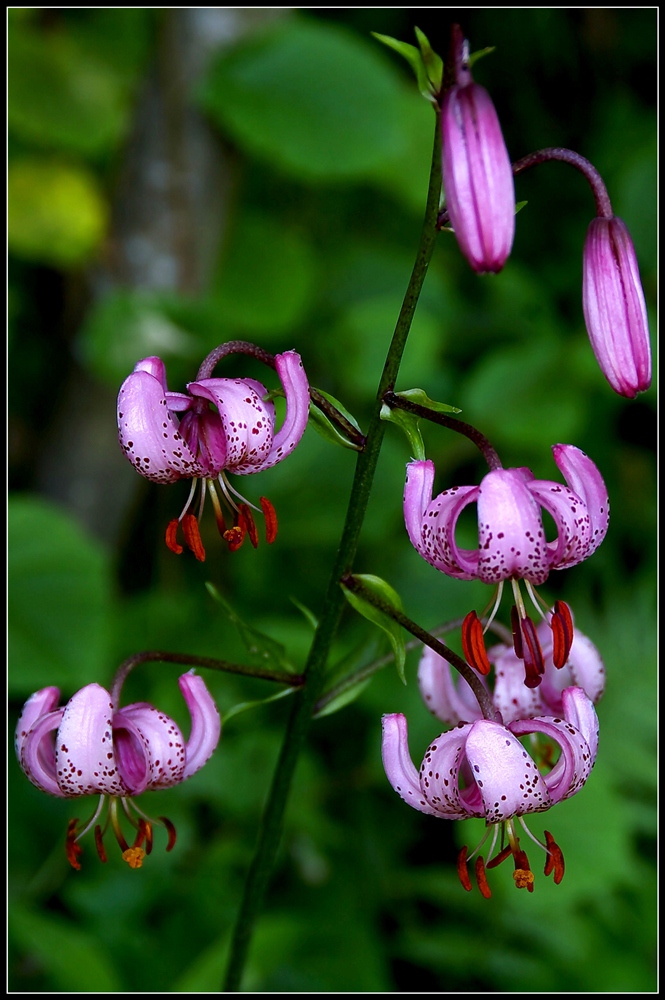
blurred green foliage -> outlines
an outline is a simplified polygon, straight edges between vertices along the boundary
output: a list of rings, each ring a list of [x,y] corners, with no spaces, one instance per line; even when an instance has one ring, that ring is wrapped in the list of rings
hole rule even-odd
[[[290,460],[241,485],[252,500],[268,494],[281,519],[276,544],[229,554],[204,514],[205,566],[164,551],[162,530],[183,504],[188,486],[139,488],[114,549],[94,538],[67,512],[39,495],[38,467],[58,420],[60,395],[76,366],[114,391],[139,358],[156,352],[166,360],[172,390],[194,376],[201,357],[223,339],[250,338],[272,350],[299,349],[312,383],[340,399],[364,426],[417,246],[434,118],[403,61],[370,39],[373,30],[413,42],[413,14],[438,52],[446,53],[449,14],[439,8],[303,10],[217,54],[185,99],[201,109],[236,157],[238,176],[225,243],[207,288],[197,295],[94,284],[107,252],[117,179],[143,84],[156,63],[167,10],[16,8],[9,20],[10,486],[10,706],[12,725],[30,692],[53,683],[68,697],[85,682],[109,683],[120,660],[142,649],[158,648],[248,661],[241,634],[203,585],[209,580],[244,621],[282,645],[297,669],[306,657],[312,626],[291,599],[318,614],[344,517],[355,457],[309,431]],[[453,866],[457,849],[480,838],[479,824],[436,821],[406,808],[387,784],[380,762],[380,715],[395,710],[407,713],[415,761],[438,731],[417,693],[415,653],[406,658],[406,689],[391,668],[380,672],[346,709],[315,721],[293,790],[278,866],[250,956],[244,989],[261,992],[650,992],[655,984],[655,389],[631,403],[614,396],[597,368],[585,333],[581,307],[581,253],[594,202],[579,175],[560,164],[547,164],[517,180],[520,211],[513,255],[500,276],[479,278],[470,271],[450,234],[441,234],[414,323],[397,389],[420,386],[432,397],[462,408],[462,417],[487,433],[507,465],[530,465],[537,477],[555,477],[550,445],[570,440],[594,457],[609,487],[613,516],[607,540],[589,562],[550,578],[542,593],[571,602],[578,625],[599,645],[608,669],[598,764],[584,791],[545,817],[566,855],[566,878],[557,888],[537,873],[534,894],[515,893],[509,872],[494,873],[491,901],[462,891]],[[86,837],[81,873],[70,870],[62,849],[67,820],[92,813],[93,804],[47,798],[10,762],[10,989],[26,992],[199,992],[219,990],[233,921],[289,708],[289,698],[231,718],[216,754],[201,772],[179,788],[146,796],[143,807],[176,823],[179,844],[169,855],[157,831],[155,850],[141,871],[129,871],[113,851],[104,867]],[[614,205],[633,233],[652,323],[656,296],[655,9],[495,9],[465,10],[463,26],[474,48],[498,46],[473,72],[492,93],[513,159],[541,146],[566,145],[589,157],[604,175]],[[428,627],[485,605],[491,594],[480,584],[449,580],[422,561],[408,544],[400,511],[407,446],[398,429],[388,428],[355,569],[381,576],[400,593],[406,614]],[[484,470],[471,445],[437,427],[420,425],[441,486],[477,482]],[[151,663],[129,676],[125,700],[151,700],[188,729],[173,667]],[[348,609],[330,662],[331,676],[387,651],[372,626]],[[265,682],[215,674],[205,677],[222,710],[275,693]],[[235,361],[224,373],[265,376]]]

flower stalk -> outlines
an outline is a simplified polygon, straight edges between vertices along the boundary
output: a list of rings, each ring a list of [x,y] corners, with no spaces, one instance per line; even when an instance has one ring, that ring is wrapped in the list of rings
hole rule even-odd
[[[258,837],[230,947],[230,956],[223,987],[224,991],[238,991],[255,923],[259,913],[278,849],[286,805],[297,761],[310,724],[314,707],[322,692],[330,648],[338,627],[345,601],[339,581],[351,571],[379,457],[385,426],[380,416],[385,393],[394,389],[402,357],[423,284],[434,249],[437,234],[436,225],[441,186],[441,133],[437,116],[425,214],[418,251],[382,373],[363,451],[359,453],[342,536],[324,600],[323,609],[305,667],[306,684],[296,695],[260,827]]]

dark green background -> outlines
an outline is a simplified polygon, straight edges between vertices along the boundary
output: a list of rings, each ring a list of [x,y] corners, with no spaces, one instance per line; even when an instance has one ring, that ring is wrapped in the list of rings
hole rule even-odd
[[[274,351],[298,349],[312,383],[340,398],[364,426],[417,246],[434,118],[401,60],[370,38],[374,30],[412,43],[414,23],[445,53],[450,20],[459,19],[474,48],[498,47],[474,69],[495,102],[513,160],[541,146],[568,145],[594,161],[634,238],[652,325],[656,317],[656,10],[303,10],[250,33],[181,89],[167,57],[179,11],[103,10],[10,10],[10,377],[10,722],[28,694],[53,683],[68,697],[85,682],[109,683],[119,661],[140,649],[161,648],[241,660],[246,654],[236,631],[203,586],[210,579],[245,620],[284,643],[294,665],[304,662],[312,630],[291,597],[318,613],[344,515],[355,456],[324,441],[310,428],[293,457],[263,475],[236,483],[253,500],[266,493],[277,507],[281,530],[274,546],[230,554],[216,536],[210,510],[203,517],[206,564],[165,551],[163,528],[180,510],[188,488],[146,485],[110,450],[116,389],[140,356],[161,352],[174,390],[193,378],[203,354],[223,340],[244,336]],[[531,824],[552,831],[566,856],[566,879],[555,888],[532,850],[536,892],[516,893],[505,865],[491,876],[492,900],[461,890],[453,863],[459,846],[480,840],[481,823],[451,824],[410,811],[388,786],[379,758],[381,713],[406,712],[415,763],[439,729],[420,701],[411,653],[405,689],[389,667],[348,708],[315,723],[293,787],[279,861],[243,984],[253,991],[479,992],[644,992],[655,987],[655,390],[630,403],[614,395],[598,370],[585,333],[581,307],[581,246],[595,206],[580,174],[553,162],[517,179],[517,199],[529,202],[519,215],[513,254],[499,277],[474,276],[449,234],[441,234],[412,330],[398,388],[423,387],[431,397],[451,403],[491,438],[506,465],[530,465],[537,477],[558,478],[549,447],[559,441],[578,444],[598,463],[609,489],[613,514],[607,539],[589,562],[552,576],[541,593],[570,602],[579,627],[596,642],[608,667],[597,766],[582,793]],[[108,837],[109,864],[102,867],[86,837],[82,872],[71,871],[62,852],[67,820],[92,812],[92,803],[52,799],[33,789],[10,758],[11,990],[32,992],[209,991],[219,989],[228,940],[289,706],[279,701],[230,719],[214,758],[189,783],[143,797],[143,809],[170,817],[178,828],[178,846],[168,856],[158,829],[155,850],[140,872],[126,869]],[[223,240],[205,284],[181,278],[157,288],[118,279],[113,256],[127,200],[122,166],[136,151],[136,121],[148,86],[160,87],[174,108],[198,108],[215,132],[230,175]],[[485,605],[491,593],[480,584],[451,581],[423,562],[408,544],[400,510],[407,442],[389,426],[355,568],[382,576],[401,593],[406,613],[428,627]],[[438,427],[423,428],[440,487],[478,482],[484,470],[471,445]],[[173,666],[151,664],[136,671],[126,687],[126,700],[152,700],[187,727]],[[347,610],[332,664],[360,644],[367,659],[385,650],[369,625]],[[206,675],[221,709],[273,694],[268,684]],[[246,362],[230,361],[222,374],[263,374]]]

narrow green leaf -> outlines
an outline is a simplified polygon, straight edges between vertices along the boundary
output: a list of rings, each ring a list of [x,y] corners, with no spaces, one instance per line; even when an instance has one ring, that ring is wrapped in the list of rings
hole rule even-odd
[[[440,56],[433,50],[425,34],[416,26],[414,29],[419,45],[426,71],[433,88],[436,93],[440,91],[442,83],[444,63]]]
[[[318,626],[318,619],[310,609],[296,598],[292,596],[289,598],[294,605],[303,615],[315,631]]]
[[[280,643],[244,622],[211,582],[206,582],[206,588],[215,601],[220,605],[226,615],[236,628],[252,660],[264,666],[269,665],[285,671],[295,673],[295,668],[287,657],[285,647]]]
[[[313,715],[313,718],[318,719],[333,714],[346,706],[356,700],[359,696],[367,687],[373,678],[367,677],[351,685],[330,702],[322,709]]]
[[[332,422],[324,412],[317,407],[315,403],[311,401],[309,411],[310,419],[315,430],[325,439],[331,442],[356,451],[361,450],[360,446],[348,440],[344,435]],[[321,390],[316,390],[330,403],[362,434],[360,427],[356,420],[337,399]]]
[[[387,634],[395,655],[397,670],[402,681],[406,685],[406,680],[404,671],[406,654],[401,626],[382,611],[372,605],[365,599],[342,584],[342,588],[349,603],[365,618],[378,626]],[[398,593],[379,576],[364,574],[356,574],[354,578],[361,582],[368,590],[380,597],[382,601],[400,611],[402,610],[402,602]]]
[[[519,213],[528,203],[529,202],[525,200],[523,201],[517,202],[515,206],[515,214]]]
[[[470,54],[468,64],[470,69],[479,60],[495,51],[496,46],[490,46],[483,49]]]
[[[410,65],[415,75],[421,94],[433,103],[435,99],[428,77],[427,70],[420,50],[416,47],[380,33],[372,32],[373,37],[402,56]]]
[[[441,412],[460,413],[461,409],[449,404],[441,403],[433,400],[421,389],[415,388],[409,390],[399,391],[397,395],[419,405],[424,406],[436,412]]]
[[[279,700],[293,693],[297,689],[288,687],[276,693],[263,699],[240,703],[234,706],[221,716],[222,725],[224,725],[233,717],[247,710],[272,702]]]
[[[415,414],[399,409],[394,409],[384,404],[380,412],[380,419],[397,424],[405,434],[409,442],[412,458],[419,461],[426,459],[424,444],[419,427],[420,418]]]

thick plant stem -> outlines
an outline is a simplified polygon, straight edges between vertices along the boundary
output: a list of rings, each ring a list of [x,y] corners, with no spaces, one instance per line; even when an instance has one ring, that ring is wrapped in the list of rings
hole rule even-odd
[[[351,572],[386,425],[380,418],[384,394],[394,387],[405,345],[437,236],[436,224],[441,184],[441,142],[438,115],[424,222],[417,256],[384,366],[363,452],[359,453],[342,536],[325,597],[322,614],[312,644],[305,668],[306,684],[296,695],[259,831],[257,846],[247,879],[239,913],[231,942],[229,962],[223,989],[227,991],[238,991],[254,926],[260,910],[280,842],[284,813],[298,757],[311,721],[314,707],[323,689],[327,659],[341,616],[345,601],[340,584],[341,577]]]

